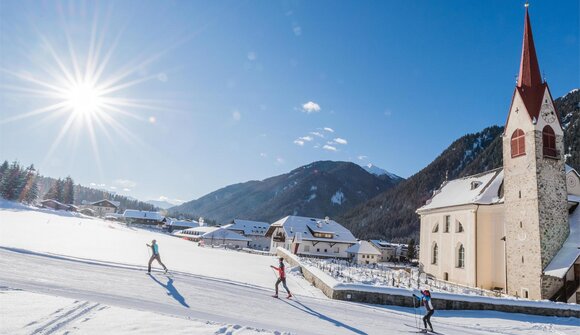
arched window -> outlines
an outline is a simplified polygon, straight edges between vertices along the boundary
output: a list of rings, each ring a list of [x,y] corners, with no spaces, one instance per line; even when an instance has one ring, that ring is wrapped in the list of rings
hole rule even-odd
[[[437,264],[438,258],[438,248],[437,243],[434,243],[432,249],[432,264]]]
[[[463,245],[464,244],[459,244],[457,250],[457,268],[464,268],[465,264],[465,251]]]
[[[438,232],[439,228],[439,224],[437,223],[436,223],[432,231],[434,233]]]
[[[463,232],[464,230],[462,225],[461,222],[457,221],[456,224],[456,232],[459,233]]]
[[[520,156],[525,155],[525,136],[524,132],[520,129],[516,129],[513,133],[511,137],[511,156],[512,158]]]
[[[543,145],[543,152],[544,156],[546,156],[554,158],[558,157],[558,154],[556,148],[556,137],[554,131],[551,127],[547,125],[543,129],[542,133]]]

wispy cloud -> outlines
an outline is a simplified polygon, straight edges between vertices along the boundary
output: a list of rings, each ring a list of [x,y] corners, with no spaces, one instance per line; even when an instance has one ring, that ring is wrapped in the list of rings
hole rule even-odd
[[[296,141],[295,139],[293,143],[300,146],[304,146],[305,142],[303,140],[297,139]]]
[[[279,157],[276,159],[276,163],[279,164],[284,164],[285,162],[285,160],[281,157]]]
[[[304,137],[300,137],[299,140],[301,140],[309,142],[313,140],[313,137],[311,136],[302,136]]]
[[[334,151],[334,152],[338,151],[336,147],[326,144],[322,147],[325,150],[330,151]]]
[[[123,188],[123,191],[126,192],[131,192],[131,189],[127,188]]]
[[[240,112],[238,110],[234,110],[232,113],[232,119],[235,121],[240,121],[242,116]]]
[[[249,61],[253,61],[257,59],[257,54],[255,52],[251,51],[247,53],[247,58]]]
[[[308,101],[308,102],[302,105],[302,111],[308,113],[308,114],[312,113],[319,112],[321,109],[320,105],[312,101]]]
[[[334,129],[333,129],[329,127],[324,127],[323,129],[328,132],[333,133],[335,132]]]
[[[319,132],[310,132],[310,134],[321,138],[324,138],[324,134],[323,134]]]
[[[345,145],[349,143],[348,142],[346,139],[340,138],[336,138],[332,141],[334,141],[334,143]]]
[[[262,153],[264,152],[260,153],[260,157],[263,157],[264,158],[268,156],[267,153]]]
[[[369,157],[365,155],[360,155],[356,158],[358,158],[358,160],[365,160]]]
[[[302,30],[301,26],[297,25],[296,24],[293,28],[293,33],[294,31],[295,36],[301,36],[302,32]]]

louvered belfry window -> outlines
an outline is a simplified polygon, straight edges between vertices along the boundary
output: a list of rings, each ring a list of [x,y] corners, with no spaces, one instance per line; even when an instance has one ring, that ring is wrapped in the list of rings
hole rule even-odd
[[[520,129],[516,129],[512,135],[511,138],[511,156],[512,158],[520,156],[525,155],[525,136],[524,132]]]
[[[558,154],[556,148],[556,137],[553,129],[549,126],[545,126],[543,129],[542,133],[543,143],[543,152],[544,156],[546,156],[554,158],[558,157]]]

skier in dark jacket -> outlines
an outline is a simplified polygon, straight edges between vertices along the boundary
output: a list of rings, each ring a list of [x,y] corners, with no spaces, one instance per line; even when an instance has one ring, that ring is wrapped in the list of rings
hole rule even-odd
[[[276,282],[275,287],[275,295],[272,297],[278,298],[278,287],[281,282],[283,286],[284,287],[288,294],[287,298],[291,298],[293,296],[292,295],[289,290],[286,283],[285,268],[282,257],[280,257],[279,260],[279,267],[272,266],[270,267],[278,271],[279,276]]]
[[[157,260],[159,264],[163,266],[165,272],[169,271],[168,270],[167,267],[163,264],[160,258],[159,249],[156,240],[152,240],[152,244],[151,245],[147,244],[146,245],[151,248],[152,252],[148,265],[148,273],[152,272],[151,271],[151,265],[153,261],[153,260]]]
[[[420,303],[425,307],[426,313],[423,319],[425,330],[426,333],[427,331],[427,325],[429,325],[430,331],[433,332],[433,327],[430,320],[431,317],[434,313],[434,308],[431,301],[431,296],[429,290],[423,290],[425,291],[421,291],[422,295],[421,297],[418,296],[414,294],[412,296],[419,300]]]

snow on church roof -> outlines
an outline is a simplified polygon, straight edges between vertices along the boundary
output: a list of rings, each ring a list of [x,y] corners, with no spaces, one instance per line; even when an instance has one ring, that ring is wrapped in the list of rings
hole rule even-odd
[[[359,242],[353,245],[347,249],[346,250],[347,253],[358,254],[360,254],[381,255],[381,252],[380,252],[370,243],[366,241],[359,241]]]
[[[479,174],[453,180],[445,182],[442,186],[426,204],[417,210],[419,212],[421,211],[454,206],[472,204],[491,204],[503,202],[503,197],[500,198],[499,193],[501,185],[503,181],[503,169],[500,168]]]
[[[559,251],[544,270],[544,274],[559,278],[563,278],[571,267],[580,256],[580,204],[569,216],[570,234]],[[568,201],[573,202],[580,203],[580,196],[568,195]]]

